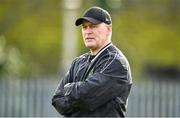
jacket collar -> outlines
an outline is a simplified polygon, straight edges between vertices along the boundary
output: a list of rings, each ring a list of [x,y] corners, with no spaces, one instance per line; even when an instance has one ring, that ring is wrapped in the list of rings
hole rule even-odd
[[[108,44],[101,49],[95,56],[91,61],[92,62],[96,60],[102,52],[112,45],[112,43],[110,43]]]

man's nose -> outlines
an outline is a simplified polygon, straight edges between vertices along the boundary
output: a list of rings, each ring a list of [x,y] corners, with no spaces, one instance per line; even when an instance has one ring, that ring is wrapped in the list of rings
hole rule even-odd
[[[88,26],[85,30],[85,33],[89,34],[92,33],[92,29],[89,27]]]

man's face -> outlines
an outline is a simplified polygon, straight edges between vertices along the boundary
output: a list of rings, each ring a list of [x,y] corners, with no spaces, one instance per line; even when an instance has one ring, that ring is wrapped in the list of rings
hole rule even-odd
[[[95,51],[100,49],[104,47],[106,44],[107,46],[108,41],[108,37],[111,32],[111,27],[109,25],[102,23],[96,25],[91,23],[92,22],[84,21],[82,25],[82,33],[84,42],[86,47],[92,50],[92,51],[95,50]]]

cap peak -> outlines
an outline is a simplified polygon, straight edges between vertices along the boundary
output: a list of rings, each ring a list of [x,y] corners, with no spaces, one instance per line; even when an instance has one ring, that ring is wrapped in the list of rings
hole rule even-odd
[[[85,20],[86,20],[94,24],[98,24],[104,22],[102,23],[111,24],[112,20],[111,22],[111,17],[109,13],[104,9],[100,7],[96,6],[92,6],[94,7],[91,7],[85,11],[84,15],[76,20],[75,25],[78,26],[82,24],[84,19]]]

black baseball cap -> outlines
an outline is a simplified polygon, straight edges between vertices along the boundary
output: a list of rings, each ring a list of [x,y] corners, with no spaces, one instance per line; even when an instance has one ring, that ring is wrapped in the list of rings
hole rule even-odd
[[[75,23],[76,26],[78,26],[82,24],[84,20],[86,20],[94,24],[99,24],[103,22],[103,23],[110,24],[112,23],[110,14],[104,9],[103,9],[99,7],[92,7],[88,9],[87,9],[82,17],[78,18]]]

